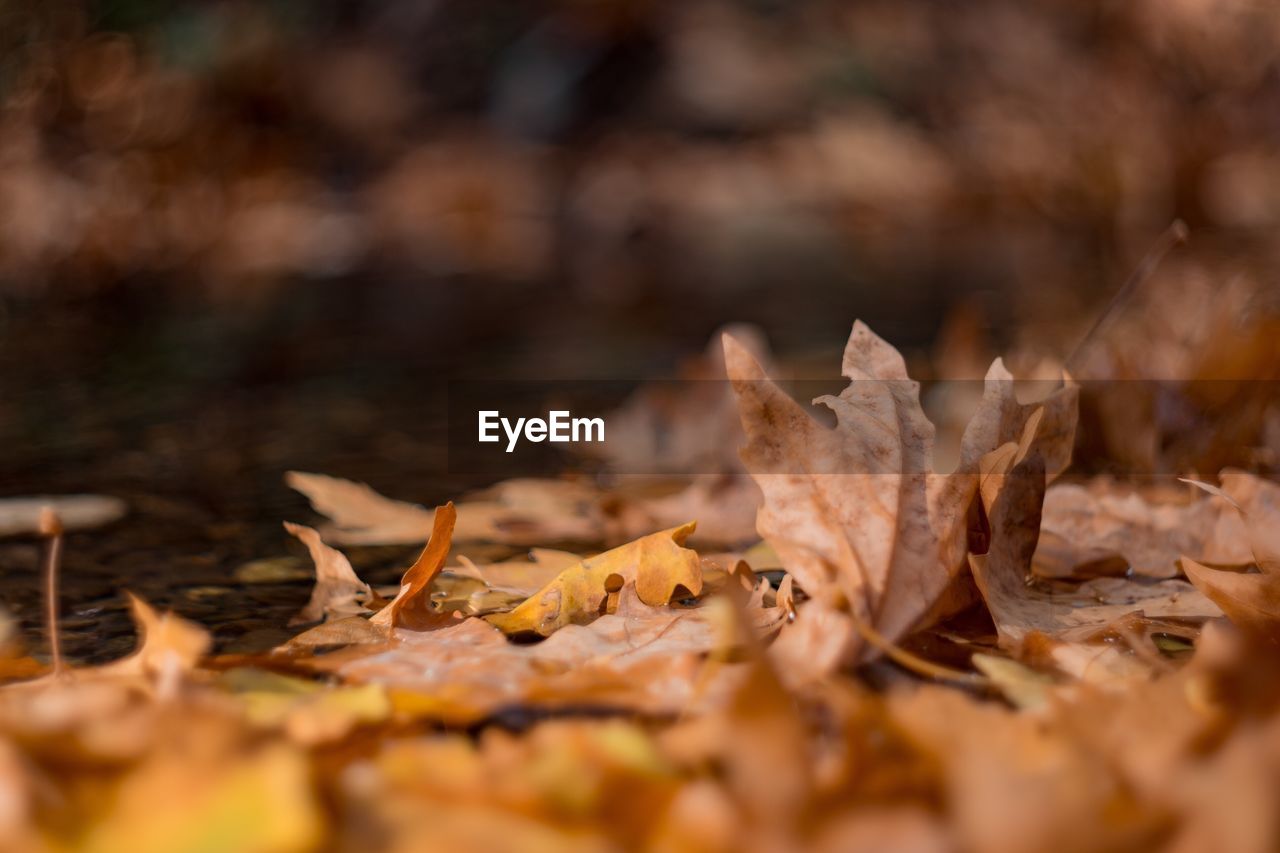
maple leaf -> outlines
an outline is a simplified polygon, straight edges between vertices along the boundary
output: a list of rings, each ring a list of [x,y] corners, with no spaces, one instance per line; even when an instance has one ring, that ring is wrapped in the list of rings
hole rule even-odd
[[[535,633],[546,637],[567,624],[589,622],[598,616],[612,585],[614,591],[627,582],[635,582],[640,601],[652,606],[667,604],[680,588],[689,596],[697,596],[702,590],[701,566],[697,553],[682,546],[695,528],[695,523],[690,523],[646,536],[581,562],[562,571],[557,577],[510,612],[491,615],[487,619],[506,633]]]
[[[749,352],[726,335],[726,362],[748,439],[742,458],[765,495],[756,526],[809,596],[833,600],[842,595],[854,616],[892,642],[924,622],[965,567],[967,515],[977,489],[977,465],[983,455],[1020,436],[1035,407],[1021,405],[1014,394],[1012,378],[998,359],[988,372],[980,407],[963,434],[959,468],[949,475],[932,471],[934,429],[920,406],[918,384],[909,379],[902,356],[860,322],[855,324],[843,357],[843,373],[851,382],[841,394],[816,399],[836,414],[834,430],[817,422],[767,378]],[[1054,475],[1066,467],[1074,434],[1076,389],[1067,385],[1039,404],[1045,411],[1041,449]],[[846,660],[858,651],[852,633],[839,657]],[[810,604],[801,608],[794,629],[801,623]]]

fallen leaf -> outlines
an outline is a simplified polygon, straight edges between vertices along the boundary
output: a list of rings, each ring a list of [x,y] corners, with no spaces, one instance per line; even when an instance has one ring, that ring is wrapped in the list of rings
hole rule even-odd
[[[357,576],[345,555],[324,543],[317,531],[312,528],[284,521],[284,528],[308,548],[315,566],[315,584],[308,604],[290,621],[290,625],[344,617],[367,612],[368,605],[375,596],[372,589]]]
[[[726,359],[748,439],[742,458],[765,495],[756,525],[803,589],[813,598],[831,597],[837,589],[852,613],[892,642],[926,620],[965,566],[967,514],[977,488],[977,464],[983,455],[1020,436],[1028,418],[1037,408],[1045,410],[1043,456],[1052,461],[1054,474],[1068,462],[1074,427],[1075,387],[1062,388],[1035,408],[1017,403],[1011,377],[998,360],[988,373],[983,399],[962,440],[960,468],[950,475],[932,471],[933,428],[920,407],[917,383],[910,381],[900,354],[858,322],[845,349],[843,373],[851,382],[840,396],[817,399],[836,414],[835,430],[820,425],[771,382],[746,350],[726,336]],[[861,650],[851,631],[849,645],[839,657],[846,660]]]
[[[176,750],[162,751],[124,778],[104,818],[91,828],[77,848],[88,853],[112,853],[123,850],[150,853],[208,849],[279,853],[312,849],[324,837],[324,820],[311,788],[310,771],[304,755],[282,744],[274,744],[250,755],[209,756]]]
[[[410,705],[422,713],[458,720],[471,720],[513,703],[536,702],[543,708],[586,703],[607,707],[625,707],[653,713],[673,713],[716,698],[719,681],[702,678],[703,658],[724,640],[709,608],[650,607],[641,600],[632,582],[621,589],[618,610],[584,625],[569,624],[537,644],[511,644],[501,631],[479,618],[465,619],[452,626],[430,631],[396,630],[381,647],[362,647],[301,662],[321,672],[332,672],[359,683],[373,683],[417,695]]]
[[[516,479],[505,481],[473,495],[458,504],[454,537],[458,541],[482,541],[521,545],[533,545],[561,541],[598,541],[604,537],[605,521],[598,507],[600,493],[588,485],[566,480],[540,479]],[[332,524],[322,527],[319,534],[327,541],[339,544],[416,544],[425,541],[434,524],[435,513],[418,505],[386,498],[364,484],[318,474],[293,471],[286,474],[286,484],[307,496],[315,510],[331,519]]]
[[[660,497],[618,497],[616,490],[611,500],[616,504],[611,513],[616,522],[611,526],[625,537],[633,537],[647,530],[669,527],[690,519],[696,520],[698,525],[696,539],[700,547],[712,544],[731,547],[744,545],[757,539],[755,521],[761,498],[760,489],[752,479],[743,472],[729,474],[697,475],[675,493]]]
[[[371,618],[372,624],[387,628],[408,627],[420,630],[448,623],[450,617],[434,609],[428,595],[430,584],[443,568],[451,546],[451,539],[456,519],[456,512],[451,502],[435,511],[432,531],[429,540],[415,562],[404,574],[399,593],[390,603]]]
[[[1151,618],[1203,620],[1220,615],[1219,609],[1187,583],[1177,580],[1143,583],[1117,578],[1101,578],[1057,589],[1033,585],[1030,577],[1031,559],[1036,549],[1045,487],[1044,463],[1035,452],[1008,468],[1016,460],[998,451],[983,458],[983,499],[995,503],[985,508],[991,531],[991,550],[985,555],[970,554],[969,560],[972,573],[995,622],[1002,646],[1018,654],[1028,635],[1039,633],[1054,641],[1076,642],[1087,638],[1099,629],[1136,610]]]
[[[179,617],[171,612],[159,613],[140,597],[127,592],[131,613],[139,636],[137,648],[130,656],[102,667],[99,671],[114,674],[132,674],[169,677],[192,670],[211,646],[211,636],[202,626]]]
[[[1053,679],[1014,660],[989,654],[977,653],[970,658],[974,667],[990,679],[992,683],[1011,704],[1020,709],[1029,710],[1044,706],[1048,702],[1050,688],[1054,685]]]
[[[1125,492],[1100,482],[1087,486],[1060,483],[1049,488],[1045,496],[1041,537],[1033,562],[1034,571],[1042,577],[1076,577],[1093,573],[1110,562],[1114,567],[1107,574],[1129,573],[1154,578],[1178,577],[1178,559],[1185,554],[1205,563],[1236,565],[1251,562],[1243,524],[1223,503],[1204,499],[1181,505],[1150,502],[1134,491]]]
[[[1035,716],[1015,713],[992,703],[982,703],[960,693],[932,686],[889,696],[893,724],[941,767],[945,794],[956,840],[960,848],[996,853],[1026,853],[1037,850],[1084,851],[1139,849],[1156,840],[1161,824],[1138,808],[1101,755],[1081,750],[1073,739],[1057,728],[1046,726]]]
[[[583,556],[571,552],[542,548],[533,548],[527,558],[493,563],[477,564],[461,554],[459,560],[466,575],[480,581],[490,588],[521,595],[527,597],[543,587],[566,569],[582,561]]]
[[[278,648],[277,652],[286,653],[310,648],[328,646],[343,646],[367,643],[384,643],[387,637],[386,629],[361,616],[351,616],[323,623],[295,636]]]
[[[306,496],[316,511],[332,520],[332,525],[321,532],[321,536],[340,544],[415,544],[424,541],[432,528],[434,513],[422,506],[386,498],[365,484],[319,474],[291,471],[284,476],[286,484]]]
[[[1228,511],[1239,514],[1246,532],[1244,536],[1257,567],[1257,571],[1235,571],[1213,568],[1188,557],[1182,559],[1182,569],[1195,586],[1218,605],[1235,624],[1250,635],[1272,641],[1280,640],[1280,486],[1240,471],[1224,471],[1222,490],[1230,500],[1219,501]]]
[[[667,604],[680,589],[687,596],[697,596],[702,590],[701,566],[697,554],[683,545],[695,527],[693,522],[640,538],[570,567],[512,611],[487,617],[488,621],[508,634],[527,633],[549,636],[566,625],[587,623],[599,616],[608,594],[607,587],[612,579],[617,590],[629,582],[634,582],[641,601],[652,606]]]

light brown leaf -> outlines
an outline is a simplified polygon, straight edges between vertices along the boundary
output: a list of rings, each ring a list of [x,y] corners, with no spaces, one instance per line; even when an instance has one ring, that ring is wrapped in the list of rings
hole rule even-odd
[[[998,360],[989,370],[982,403],[962,438],[960,468],[950,475],[932,471],[933,426],[920,408],[917,383],[910,380],[901,356],[860,322],[855,325],[845,351],[843,372],[851,383],[840,396],[817,399],[836,414],[835,430],[820,425],[770,381],[747,351],[726,336],[726,362],[749,440],[742,458],[766,497],[756,524],[803,589],[815,598],[831,597],[837,589],[855,615],[892,642],[926,620],[965,566],[967,513],[977,488],[977,464],[982,455],[1020,436],[1030,415],[1038,408],[1046,410],[1042,453],[1058,467],[1066,464],[1074,431],[1075,387],[1062,388],[1036,408],[1017,403],[1011,377]],[[843,658],[858,650],[853,639]]]
[[[458,557],[462,566],[461,573],[480,581],[492,589],[518,594],[527,597],[543,587],[566,569],[582,561],[583,557],[572,552],[542,548],[533,548],[526,559],[515,559],[494,563],[477,564],[462,554]]]
[[[1045,486],[1044,463],[1035,452],[1004,473],[1015,458],[997,450],[984,459],[983,501],[995,499],[986,509],[991,531],[991,549],[986,555],[969,555],[971,570],[992,616],[1002,645],[1016,653],[1030,634],[1041,633],[1053,641],[1070,642],[1086,639],[1100,628],[1138,610],[1149,617],[1202,620],[1220,615],[1216,607],[1187,583],[1175,579],[1145,584],[1117,578],[1103,578],[1059,589],[1028,584],[1032,556],[1036,548]]]
[[[117,674],[132,674],[170,677],[175,672],[183,673],[192,670],[211,646],[211,637],[203,627],[169,612],[159,613],[140,597],[127,592],[131,614],[138,633],[138,643],[136,649],[130,656],[105,666],[100,670]]]
[[[320,533],[324,537],[339,544],[415,544],[424,541],[433,525],[433,511],[419,505],[390,499],[379,494],[367,485],[324,475],[290,470],[285,476],[285,484],[305,495],[317,512],[331,519],[332,523]]]
[[[1181,566],[1195,586],[1222,608],[1231,621],[1248,634],[1271,641],[1280,640],[1280,486],[1244,472],[1228,470],[1222,474],[1222,489],[1231,501],[1214,501],[1241,515],[1246,532],[1245,538],[1257,566],[1257,571],[1233,571],[1212,568],[1188,557],[1183,558]]]
[[[458,541],[486,541],[522,546],[561,541],[598,541],[604,538],[605,521],[598,507],[600,493],[589,485],[566,480],[542,479],[515,479],[501,482],[458,503],[454,538]],[[286,475],[286,483],[309,498],[314,509],[333,521],[319,531],[327,541],[340,544],[415,544],[425,541],[434,524],[434,513],[422,506],[386,498],[366,485],[323,475],[292,471]]]
[[[1125,572],[1153,578],[1169,578],[1178,576],[1177,560],[1183,555],[1214,564],[1238,565],[1250,562],[1247,537],[1238,517],[1224,502],[1204,499],[1181,505],[1151,502],[1135,491],[1124,491],[1102,481],[1087,485],[1061,484],[1050,487],[1045,497],[1041,538],[1033,563],[1036,573],[1045,577],[1075,577],[1102,568],[1109,562],[1116,566],[1105,573]]]
[[[315,583],[309,603],[288,623],[292,625],[355,615],[368,611],[366,605],[374,596],[372,589],[357,576],[345,555],[324,543],[317,531],[309,527],[284,521],[284,528],[307,546],[315,567]]]
[[[416,694],[419,706],[448,717],[473,718],[514,703],[526,702],[549,706],[590,702],[648,712],[670,713],[682,710],[691,702],[714,700],[716,691],[702,693],[701,660],[725,636],[716,623],[714,610],[706,608],[680,609],[645,605],[630,582],[622,589],[617,613],[604,615],[586,625],[566,625],[546,640],[532,645],[510,644],[502,632],[481,619],[471,618],[438,630],[423,632],[400,629],[393,632],[392,642],[378,647],[359,647],[313,659],[309,665],[358,682],[376,683]]]
[[[922,752],[933,757],[941,768],[948,809],[960,849],[1005,853],[1026,853],[1039,850],[1083,851],[1138,849],[1153,840],[1159,825],[1134,807],[1122,783],[1113,774],[1103,756],[1083,750],[1060,729],[1047,727],[1037,716],[1015,713],[992,703],[982,703],[956,691],[929,687],[889,696],[892,720]]]
[[[756,539],[755,519],[761,500],[760,489],[752,479],[743,472],[729,474],[696,475],[675,493],[658,497],[634,497],[613,493],[615,525],[624,538],[633,538],[644,531],[669,527],[694,519],[698,524],[696,539],[700,547],[711,544],[733,547],[750,543]],[[704,424],[703,429],[712,428]]]

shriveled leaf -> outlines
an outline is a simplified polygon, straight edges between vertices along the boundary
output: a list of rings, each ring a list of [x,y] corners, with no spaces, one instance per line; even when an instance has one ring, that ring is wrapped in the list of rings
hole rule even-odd
[[[681,589],[685,595],[696,596],[702,591],[701,566],[696,552],[684,547],[684,543],[696,526],[690,523],[640,538],[570,567],[512,611],[487,617],[489,622],[508,634],[530,633],[548,636],[568,624],[586,624],[599,616],[612,585],[615,591],[628,582],[634,582],[641,602],[653,606],[667,604]]]
[[[1248,633],[1271,640],[1280,640],[1280,572],[1231,571],[1211,568],[1188,558],[1183,558],[1182,568],[1195,587],[1220,607],[1232,622]]]
[[[190,671],[211,647],[211,637],[203,627],[169,612],[159,613],[141,597],[128,593],[130,609],[138,634],[138,646],[132,655],[108,665],[102,670],[120,674],[159,675],[167,676],[172,673]]]
[[[431,582],[441,570],[447,560],[456,519],[456,512],[451,502],[435,510],[432,531],[429,540],[415,562],[404,574],[398,595],[385,607],[372,617],[370,623],[387,628],[407,627],[419,630],[446,623],[449,618],[433,608],[428,594]]]
[[[367,611],[367,604],[374,596],[372,589],[358,577],[345,555],[324,543],[318,532],[309,527],[284,521],[284,528],[308,548],[315,566],[315,583],[309,603],[290,621],[291,625],[359,614]]]

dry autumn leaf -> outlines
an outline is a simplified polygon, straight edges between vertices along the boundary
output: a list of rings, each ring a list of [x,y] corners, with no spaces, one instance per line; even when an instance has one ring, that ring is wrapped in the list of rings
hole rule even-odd
[[[416,561],[404,574],[398,594],[389,604],[372,617],[371,623],[386,628],[408,627],[419,630],[450,623],[450,618],[433,608],[428,595],[431,582],[443,568],[450,549],[456,518],[456,512],[451,502],[435,510],[430,538]]]
[[[520,545],[543,545],[560,541],[600,541],[604,536],[605,522],[598,507],[599,493],[588,485],[565,480],[523,478],[504,481],[458,503],[454,538],[461,542],[484,541]],[[420,506],[383,497],[366,485],[328,476],[294,471],[286,474],[286,483],[306,496],[316,510],[332,521],[319,531],[325,540],[339,544],[415,544],[423,542],[433,528],[435,513]]]
[[[297,624],[339,618],[366,612],[374,594],[371,588],[356,575],[345,555],[324,543],[314,529],[285,521],[284,527],[292,535],[304,543],[310,552],[315,568],[316,577],[310,601],[289,624]]]
[[[1034,453],[1017,461],[998,451],[984,458],[982,491],[991,530],[991,550],[985,555],[970,554],[970,567],[995,624],[1002,645],[1016,654],[1025,654],[1024,643],[1037,634],[1036,654],[1045,654],[1045,645],[1080,643],[1125,616],[1135,613],[1154,619],[1178,619],[1198,622],[1220,615],[1218,608],[1181,579],[1142,583],[1116,578],[1104,578],[1055,589],[1031,583],[1030,569],[1037,542],[1045,481],[1043,461]]]
[[[599,615],[610,591],[616,591],[629,582],[634,582],[641,601],[652,606],[668,604],[676,595],[697,596],[702,590],[701,566],[697,554],[683,545],[696,526],[690,523],[649,535],[581,562],[564,570],[552,581],[510,612],[488,616],[489,622],[509,634],[531,633],[547,637],[566,625],[589,623]]]
[[[1280,486],[1238,471],[1228,471],[1223,474],[1223,490],[1232,502],[1219,501],[1242,516],[1250,548],[1256,564],[1256,571],[1233,571],[1209,567],[1188,557],[1183,558],[1182,567],[1187,576],[1204,594],[1218,605],[1237,626],[1252,635],[1271,641],[1280,640]]]
[[[703,684],[702,657],[724,641],[725,633],[717,624],[715,611],[707,608],[679,609],[646,605],[630,581],[620,592],[617,610],[584,624],[566,624],[544,641],[530,645],[512,644],[499,629],[475,617],[432,631],[395,630],[390,643],[327,655],[310,661],[309,666],[362,683],[380,683],[405,694],[405,701],[457,719],[472,719],[514,702],[535,701],[557,705],[577,703],[622,704],[658,713],[674,713],[715,694],[701,692],[719,683],[717,678]]]
[[[927,619],[965,566],[967,515],[977,489],[977,464],[983,455],[1020,436],[1033,409],[1016,401],[1011,377],[998,360],[989,371],[983,399],[962,440],[960,468],[948,475],[932,471],[933,427],[919,406],[918,385],[909,379],[902,357],[861,323],[855,325],[844,354],[843,373],[851,383],[840,396],[817,399],[837,415],[834,430],[819,424],[766,377],[749,353],[730,338],[725,338],[726,358],[748,439],[742,458],[765,495],[757,527],[804,590],[817,599],[843,596],[854,617],[892,642]],[[1075,423],[1075,389],[1067,386],[1045,400],[1040,449],[1055,474],[1067,465]],[[828,665],[859,652],[852,632],[843,632],[851,639],[837,655],[823,655]]]
[[[1178,560],[1184,555],[1203,562],[1224,565],[1241,565],[1251,560],[1244,528],[1237,515],[1221,502],[1201,499],[1182,504],[1152,502],[1133,490],[1125,491],[1101,481],[1085,486],[1074,484],[1055,484],[1046,492],[1040,540],[1033,562],[1035,573],[1043,577],[1075,577],[1103,573],[1128,573],[1155,578],[1171,578],[1179,575]]]

